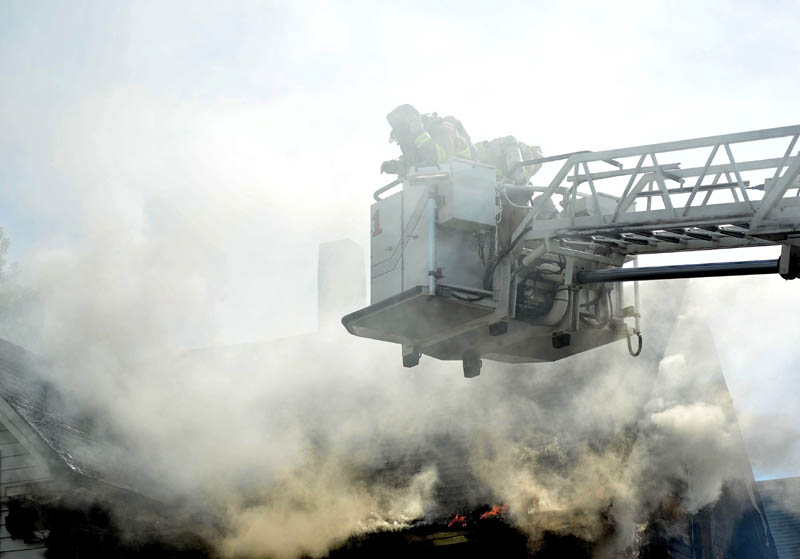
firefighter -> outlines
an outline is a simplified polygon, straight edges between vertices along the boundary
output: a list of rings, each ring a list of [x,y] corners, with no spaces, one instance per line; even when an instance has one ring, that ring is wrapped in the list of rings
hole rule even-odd
[[[380,172],[392,174],[403,174],[412,167],[437,165],[454,156],[474,160],[474,148],[460,122],[453,117],[440,118],[435,112],[431,115],[422,115],[411,105],[405,104],[397,107],[386,116],[391,126],[390,142],[399,143],[402,153],[400,158],[383,162]]]
[[[483,141],[476,144],[478,160],[495,166],[497,174],[498,181],[508,181],[516,185],[526,185],[531,177],[541,168],[540,164],[522,167],[516,165],[526,160],[536,159],[542,157],[541,149],[537,146],[529,146],[518,140],[513,136],[507,136],[488,141]]]
[[[528,184],[531,177],[540,169],[541,165],[517,166],[521,162],[542,157],[541,149],[536,146],[529,146],[511,136],[507,136],[488,141],[479,142],[476,146],[479,160],[495,166],[498,181],[504,183],[517,186],[524,186]],[[501,196],[502,212],[502,217],[498,225],[498,242],[501,252],[511,248],[512,236],[529,211],[530,205],[530,194],[512,189]],[[558,215],[554,205],[548,200],[547,205],[540,213],[540,218],[548,219]]]
[[[460,121],[452,116],[439,117],[435,112],[431,114],[422,115],[423,126],[431,135],[434,140],[444,148],[447,157],[458,157],[464,159],[477,160],[477,152],[466,130]]]

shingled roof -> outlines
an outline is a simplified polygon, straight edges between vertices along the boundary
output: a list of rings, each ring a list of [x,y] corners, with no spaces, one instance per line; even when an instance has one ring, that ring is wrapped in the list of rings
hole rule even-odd
[[[109,443],[98,439],[89,432],[90,420],[75,400],[56,388],[48,379],[49,363],[20,347],[0,338],[0,421],[23,448],[45,462],[53,478],[76,475],[85,479],[98,481],[118,487],[127,489],[126,485],[109,470]]]

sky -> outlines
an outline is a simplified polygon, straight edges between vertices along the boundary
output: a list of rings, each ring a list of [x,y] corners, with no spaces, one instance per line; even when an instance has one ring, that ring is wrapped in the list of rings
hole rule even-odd
[[[105,256],[138,255],[131,261],[120,259],[122,274],[168,275],[187,272],[180,296],[204,302],[189,316],[170,316],[169,342],[181,348],[249,342],[307,332],[316,326],[316,260],[318,243],[348,237],[368,248],[368,209],[373,191],[391,179],[379,174],[380,161],[396,156],[384,115],[399,103],[411,103],[424,112],[457,115],[476,141],[511,134],[552,154],[587,149],[596,150],[797,123],[800,4],[793,2],[502,2],[234,2],[34,2],[5,0],[0,8],[0,222],[11,241],[9,258],[25,270],[57,270],[80,264],[70,256],[104,241]],[[766,416],[777,429],[800,420],[795,400],[800,351],[796,348],[794,310],[800,301],[797,283],[761,278],[706,280],[694,293],[709,322],[758,477],[800,474],[800,448],[787,448],[788,459],[762,466],[754,456]]]

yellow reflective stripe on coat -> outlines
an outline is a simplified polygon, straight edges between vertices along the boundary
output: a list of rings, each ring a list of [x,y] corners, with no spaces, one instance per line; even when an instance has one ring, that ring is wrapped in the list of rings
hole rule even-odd
[[[437,155],[437,164],[441,163],[447,159],[447,154],[444,149],[443,149],[437,144],[435,144]]]
[[[426,143],[431,140],[431,136],[427,131],[423,131],[414,141],[416,148],[420,148]]]

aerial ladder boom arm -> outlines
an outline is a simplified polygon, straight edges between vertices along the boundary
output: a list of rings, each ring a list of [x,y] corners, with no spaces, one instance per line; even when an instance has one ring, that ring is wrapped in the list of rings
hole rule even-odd
[[[597,152],[587,152],[570,155],[541,194],[542,202],[561,196],[566,214],[556,219],[542,220],[536,219],[544,203],[535,206],[517,228],[516,234],[529,227],[524,239],[528,241],[582,236],[617,240],[626,254],[635,254],[737,247],[786,241],[791,243],[800,228],[800,191],[797,179],[800,172],[800,153],[794,153],[800,131],[800,126],[785,127]],[[751,152],[764,153],[782,138],[789,146],[771,158],[734,157],[734,147],[742,146]],[[621,162],[635,160],[635,166],[614,170],[591,170],[592,164],[610,159]],[[683,160],[704,161],[703,165],[682,168],[683,162],[668,159],[674,152],[680,152]],[[575,203],[584,198],[591,200],[588,207],[594,210],[577,216]],[[647,240],[638,243],[629,239]]]

